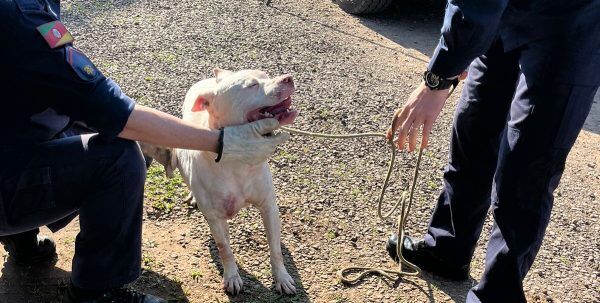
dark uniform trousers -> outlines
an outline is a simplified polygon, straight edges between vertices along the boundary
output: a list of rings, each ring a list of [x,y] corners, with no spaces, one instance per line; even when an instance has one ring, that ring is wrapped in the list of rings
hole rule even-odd
[[[487,248],[485,271],[479,283],[468,294],[467,302],[526,302],[522,283],[541,245],[553,205],[553,192],[559,184],[567,156],[589,112],[597,89],[600,70],[600,37],[588,34],[600,32],[596,27],[565,37],[554,37],[533,42],[512,51],[504,52],[501,40],[497,40],[485,54],[474,61],[469,68],[469,74],[456,109],[452,133],[449,163],[444,174],[444,186],[425,237],[425,243],[449,263],[461,266],[470,262],[488,210],[491,206],[495,223]]]
[[[146,168],[139,146],[133,141],[118,139],[107,141],[97,135],[83,135],[49,141],[34,148],[2,153],[6,162],[0,170],[2,193],[0,197],[0,235],[21,233],[45,225],[55,231],[65,226],[75,215],[79,214],[80,231],[76,238],[71,279],[76,286],[91,289],[103,289],[117,287],[135,280],[140,275],[141,259],[142,206]]]

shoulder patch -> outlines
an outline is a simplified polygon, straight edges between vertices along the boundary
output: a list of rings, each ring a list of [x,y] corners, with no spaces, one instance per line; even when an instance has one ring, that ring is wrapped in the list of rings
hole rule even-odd
[[[100,73],[89,58],[86,57],[83,53],[71,46],[67,46],[66,51],[67,61],[72,68],[75,72],[82,80],[89,81],[94,80]]]
[[[56,48],[69,43],[73,43],[74,39],[70,33],[64,25],[59,21],[51,21],[53,22],[46,23],[37,27],[38,32],[42,35],[45,40],[52,49]]]

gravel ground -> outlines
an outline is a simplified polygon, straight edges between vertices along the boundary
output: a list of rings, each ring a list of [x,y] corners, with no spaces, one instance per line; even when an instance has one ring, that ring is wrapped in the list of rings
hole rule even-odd
[[[262,69],[273,75],[292,73],[298,86],[294,101],[301,114],[294,125],[301,129],[339,133],[384,131],[398,102],[404,101],[417,83],[437,40],[443,6],[412,2],[379,17],[357,18],[345,14],[329,1],[309,0],[274,0],[271,8],[256,0],[227,1],[209,0],[78,1],[67,0],[62,3],[64,21],[76,38],[75,45],[85,51],[102,71],[120,83],[124,91],[141,103],[178,115],[186,90],[198,80],[209,77],[213,66],[234,70],[245,68]],[[385,173],[388,154],[384,143],[373,139],[330,141],[294,136],[271,160],[282,218],[282,242],[286,266],[300,287],[296,296],[279,296],[272,288],[266,240],[258,212],[253,209],[243,210],[231,223],[232,247],[239,263],[245,289],[236,297],[227,296],[221,289],[220,266],[207,224],[199,212],[183,203],[187,192],[180,179],[168,180],[162,177],[160,168],[153,166],[149,173],[145,204],[143,275],[132,287],[184,302],[464,302],[466,293],[482,273],[485,247],[491,225],[488,219],[472,264],[472,282],[454,283],[426,274],[391,284],[373,276],[353,288],[341,285],[336,278],[336,271],[351,264],[393,267],[382,248],[394,224],[376,219],[375,208],[376,198]],[[600,302],[600,244],[596,237],[600,232],[598,196],[600,192],[600,138],[597,120],[600,111],[596,105],[594,119],[590,119],[576,144],[556,196],[555,208],[545,241],[524,286],[530,302]],[[59,300],[68,276],[77,226],[76,222],[54,236],[59,246],[59,260],[51,270],[16,268],[10,261],[4,265],[0,279],[0,302],[54,302]],[[441,185],[441,172],[447,158],[448,131],[456,98],[455,94],[440,117],[422,164],[417,200],[408,224],[410,233],[422,235]],[[402,189],[406,189],[414,166],[415,154],[401,154],[387,198],[390,203]]]

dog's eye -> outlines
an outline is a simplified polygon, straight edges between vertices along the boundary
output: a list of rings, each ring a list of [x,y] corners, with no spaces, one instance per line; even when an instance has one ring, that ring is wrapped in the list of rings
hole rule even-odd
[[[253,82],[255,83],[250,83],[247,87],[247,88],[251,88],[258,87],[258,82]]]

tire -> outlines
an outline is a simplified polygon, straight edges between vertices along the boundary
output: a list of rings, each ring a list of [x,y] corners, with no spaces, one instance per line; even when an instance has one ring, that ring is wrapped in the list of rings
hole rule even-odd
[[[381,12],[389,7],[393,0],[334,0],[335,3],[339,5],[341,9],[348,13],[353,14],[367,14]]]

